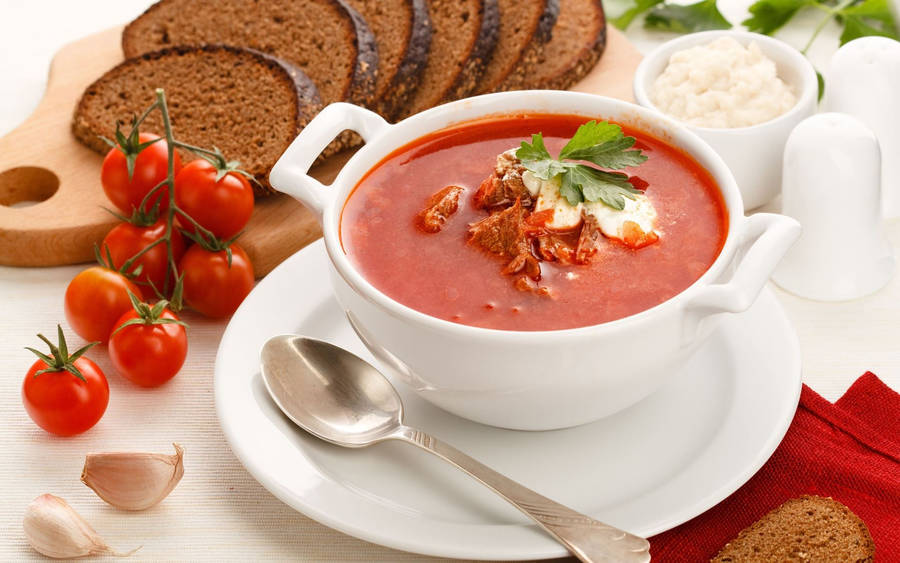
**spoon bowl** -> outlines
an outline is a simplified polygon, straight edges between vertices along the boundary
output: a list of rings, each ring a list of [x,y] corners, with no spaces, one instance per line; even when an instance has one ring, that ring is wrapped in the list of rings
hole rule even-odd
[[[295,424],[319,438],[338,445],[350,447],[364,447],[386,439],[402,427],[402,402],[394,387],[378,370],[357,356],[326,342],[292,335],[275,336],[267,341],[261,352],[261,366],[262,376],[269,393],[278,406]]]

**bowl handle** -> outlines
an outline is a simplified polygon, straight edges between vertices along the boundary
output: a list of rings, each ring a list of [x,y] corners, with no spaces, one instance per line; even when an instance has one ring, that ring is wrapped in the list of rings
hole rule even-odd
[[[801,226],[797,221],[784,215],[765,213],[758,213],[747,218],[733,265],[733,274],[727,282],[709,285],[701,289],[687,302],[686,307],[698,320],[709,315],[722,312],[741,312],[747,310],[755,301],[779,262],[788,250],[800,236]]]
[[[321,224],[324,207],[333,195],[333,190],[307,174],[309,169],[325,147],[340,133],[345,130],[355,131],[367,142],[379,135],[391,126],[378,114],[358,106],[346,103],[332,103],[326,107],[304,127],[275,164],[269,175],[270,184],[277,190],[292,196],[313,211]]]

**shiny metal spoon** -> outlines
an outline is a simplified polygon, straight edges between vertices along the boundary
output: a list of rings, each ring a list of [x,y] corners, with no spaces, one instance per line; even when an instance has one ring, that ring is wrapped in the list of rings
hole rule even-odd
[[[346,350],[322,341],[299,336],[285,335],[272,338],[264,346],[261,353],[262,376],[268,391],[279,408],[297,425],[317,437],[340,446],[361,447],[392,439],[409,442],[453,464],[488,487],[532,518],[583,562],[645,562],[650,560],[648,541],[588,517],[543,496],[496,472],[467,455],[423,432],[403,425],[401,400],[391,383],[371,365]]]

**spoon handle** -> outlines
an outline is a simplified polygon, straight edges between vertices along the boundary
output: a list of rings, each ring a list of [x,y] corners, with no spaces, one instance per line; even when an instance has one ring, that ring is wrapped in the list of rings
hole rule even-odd
[[[543,496],[497,472],[462,452],[424,432],[403,425],[391,438],[409,442],[453,464],[491,489],[529,516],[564,545],[582,562],[645,562],[650,560],[649,542],[645,539],[600,522]]]

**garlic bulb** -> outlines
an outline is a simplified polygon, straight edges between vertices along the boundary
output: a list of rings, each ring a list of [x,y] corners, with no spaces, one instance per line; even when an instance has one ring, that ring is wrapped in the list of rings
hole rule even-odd
[[[128,510],[143,510],[154,506],[163,500],[174,488],[183,477],[183,448],[177,444],[173,444],[176,453],[172,455],[123,452],[87,454],[81,478],[82,482],[92,489],[101,499],[118,508]]]
[[[111,549],[88,523],[62,499],[50,494],[44,494],[33,500],[26,510],[23,523],[26,538],[34,549],[42,554],[52,558],[71,558],[102,554],[123,555],[130,555],[133,551],[126,554],[120,554]]]

